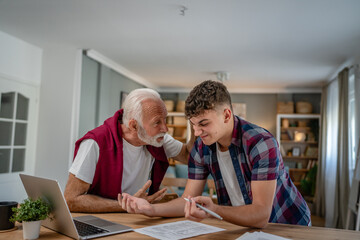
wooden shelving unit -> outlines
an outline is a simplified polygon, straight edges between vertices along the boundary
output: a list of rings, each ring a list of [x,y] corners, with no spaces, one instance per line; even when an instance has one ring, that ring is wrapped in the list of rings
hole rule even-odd
[[[168,133],[172,136],[177,140],[181,142],[186,143],[188,139],[189,135],[190,126],[189,123],[185,117],[185,113],[183,112],[168,112],[167,121]],[[174,160],[170,159],[170,165],[174,165],[175,164]]]
[[[277,114],[277,140],[279,144],[281,153],[283,158],[284,164],[289,173],[289,175],[295,185],[302,192],[301,182],[318,161],[320,149],[319,150],[320,122],[320,114]]]

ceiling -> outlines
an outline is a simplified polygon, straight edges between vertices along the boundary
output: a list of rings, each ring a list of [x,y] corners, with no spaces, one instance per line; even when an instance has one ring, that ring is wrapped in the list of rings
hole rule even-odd
[[[189,89],[203,80],[216,79],[215,72],[226,71],[230,73],[229,79],[224,82],[231,91],[280,91],[286,89],[318,89],[331,78],[345,65],[350,62],[358,61],[360,56],[360,0],[354,0],[231,0],[42,0],[0,0],[0,30],[40,47],[55,44],[67,45],[85,49],[92,49],[112,60],[126,69],[159,88],[164,89],[180,88]]]

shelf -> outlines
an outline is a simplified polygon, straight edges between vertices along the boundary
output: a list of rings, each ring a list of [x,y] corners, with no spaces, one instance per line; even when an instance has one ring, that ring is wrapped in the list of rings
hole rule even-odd
[[[293,168],[289,168],[289,172],[307,172],[310,170],[306,169],[301,169]]]
[[[302,184],[300,182],[293,182],[296,187],[298,187]]]
[[[281,143],[284,144],[316,144],[317,146],[318,142],[314,141],[302,141],[286,140],[281,140]]]
[[[318,157],[316,156],[282,156],[283,158],[283,160],[289,160],[287,159],[298,160],[308,160],[313,159],[311,160],[318,159]]]
[[[285,130],[283,131],[288,130],[307,130],[308,131],[312,129],[309,127],[281,127],[281,130]]]
[[[176,137],[174,136],[173,138],[179,141],[184,142],[186,141],[186,138],[184,137]]]
[[[172,124],[171,124],[167,124],[167,127],[171,127],[182,128],[187,128],[187,125]]]
[[[185,113],[183,112],[168,112],[168,117],[173,116],[181,116],[179,117],[184,116],[185,116]]]

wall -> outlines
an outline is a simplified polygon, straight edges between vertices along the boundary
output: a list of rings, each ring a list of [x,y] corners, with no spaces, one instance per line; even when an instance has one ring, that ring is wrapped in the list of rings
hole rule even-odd
[[[79,66],[77,59],[78,50],[74,47],[59,45],[52,45],[44,48],[43,60],[42,81],[40,92],[39,125],[37,144],[37,149],[35,175],[46,177],[58,180],[63,190],[67,180],[69,164],[71,162],[72,148],[74,141],[72,134],[74,127],[76,114],[73,109],[78,104],[76,100],[77,92],[76,84],[77,79],[77,75],[76,71]]]
[[[131,91],[137,88],[143,88],[144,86],[135,82],[124,76],[88,57],[84,55],[83,56],[82,78],[81,89],[79,132],[79,137],[83,136],[88,131],[100,125],[108,118],[112,116],[116,111],[120,109],[120,102],[121,92],[129,93]]]
[[[82,82],[81,86],[80,109],[79,122],[81,123],[79,126],[78,136],[83,136],[89,129],[93,129],[98,123],[98,114],[96,106],[98,101],[98,75],[100,64],[90,58],[86,56],[83,56],[82,61],[82,71],[81,82]]]
[[[34,174],[35,160],[36,138],[38,123],[38,116],[39,106],[38,102],[39,94],[39,89],[41,82],[42,56],[43,50],[38,47],[0,31],[0,87],[1,91],[7,91],[7,89],[12,89],[25,95],[30,100],[29,105],[29,128],[27,133],[25,161],[25,173]],[[6,173],[0,174],[0,200],[13,200],[20,201],[26,197],[26,194],[21,183],[18,173]]]
[[[246,120],[247,120],[266,129],[276,136],[276,126],[277,104],[278,101],[307,101],[313,104],[313,112],[320,113],[321,93],[284,94],[268,93],[262,94],[250,93],[252,94],[242,93],[231,93],[232,103],[246,103]],[[171,100],[175,101],[175,107],[178,100],[186,100],[188,93],[184,93],[162,92],[161,95],[164,100]]]

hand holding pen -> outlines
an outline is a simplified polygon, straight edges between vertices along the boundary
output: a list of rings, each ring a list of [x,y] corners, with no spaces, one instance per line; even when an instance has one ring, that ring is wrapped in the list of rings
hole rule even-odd
[[[223,219],[222,217],[213,211],[212,211],[208,208],[205,207],[200,204],[195,202],[194,198],[188,197],[190,198],[183,198],[189,203],[186,203],[184,211],[185,213],[185,217],[191,220],[197,221],[201,221],[203,219],[208,217],[207,213],[208,214],[212,216],[221,220]],[[205,203],[205,206],[211,206],[213,203],[211,198],[207,197],[196,197],[195,199],[201,201],[199,202]]]

